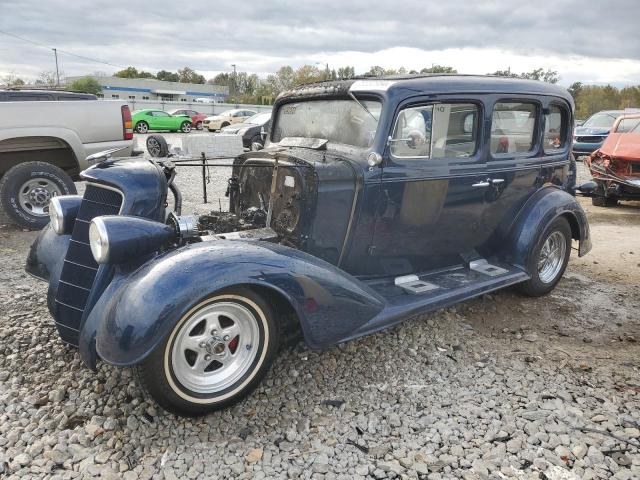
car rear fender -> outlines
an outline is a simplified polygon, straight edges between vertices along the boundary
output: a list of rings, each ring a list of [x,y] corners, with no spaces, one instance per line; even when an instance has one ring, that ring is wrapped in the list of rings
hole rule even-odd
[[[119,267],[112,282],[95,305],[81,332],[80,347],[83,360],[89,366],[95,368],[96,354],[111,364],[124,366],[137,364],[153,351],[171,331],[177,321],[195,304],[221,290],[235,286],[260,286],[278,293],[288,301],[296,313],[306,342],[311,348],[322,348],[332,344],[356,330],[382,310],[384,302],[380,296],[354,277],[311,255],[277,244],[261,242],[226,241],[220,240],[193,244],[159,256],[133,271],[126,271]]]
[[[556,219],[563,216],[567,219],[571,227],[573,239],[579,242],[578,256],[586,255],[591,249],[591,242],[588,222],[584,211],[575,198],[565,191],[554,186],[550,186],[539,190],[530,198],[517,215],[509,230],[507,243],[509,247],[506,260],[525,269],[529,258],[538,238],[547,227]]]

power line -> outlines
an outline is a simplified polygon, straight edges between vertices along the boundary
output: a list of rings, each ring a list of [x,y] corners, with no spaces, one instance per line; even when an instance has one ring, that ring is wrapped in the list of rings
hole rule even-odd
[[[57,52],[74,57],[85,60],[106,65],[123,69],[127,67],[121,65],[117,65],[109,62],[77,54],[64,50],[57,49]],[[3,34],[37,46],[51,50],[56,50],[55,48],[39,42],[31,40],[26,38],[6,31],[0,30],[0,34]]]

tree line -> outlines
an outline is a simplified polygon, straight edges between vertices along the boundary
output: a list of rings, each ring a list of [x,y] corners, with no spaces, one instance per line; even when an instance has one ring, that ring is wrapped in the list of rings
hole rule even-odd
[[[333,67],[317,65],[304,65],[295,69],[290,66],[282,66],[275,72],[264,77],[246,72],[224,72],[208,79],[191,68],[186,66],[176,72],[161,70],[154,74],[131,66],[112,74],[115,78],[145,78],[176,82],[219,85],[229,87],[229,102],[244,104],[272,104],[280,92],[304,84],[325,81],[350,79],[356,77],[355,67],[351,66]],[[640,108],[640,85],[620,88],[610,85],[586,85],[581,82],[575,82],[568,87],[576,105],[576,118],[584,119],[600,110],[634,108]],[[457,70],[453,67],[435,64],[420,70],[400,68],[396,69],[389,69],[376,65],[360,76],[375,77],[422,74],[458,74]],[[489,75],[536,80],[554,84],[559,81],[558,72],[550,69],[537,68],[527,72],[515,72],[509,68],[488,73]],[[67,87],[71,90],[97,94],[101,92],[101,85],[90,76],[75,80]],[[52,87],[56,85],[56,72],[42,72],[34,83],[39,86]],[[27,84],[19,77],[11,73],[0,80],[9,87],[19,87]]]

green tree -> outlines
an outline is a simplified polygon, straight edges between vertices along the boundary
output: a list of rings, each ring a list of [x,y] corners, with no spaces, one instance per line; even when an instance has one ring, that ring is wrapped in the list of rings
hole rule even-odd
[[[452,67],[448,66],[437,65],[433,65],[430,67],[421,69],[420,72],[422,74],[458,74],[457,70]]]
[[[180,78],[178,74],[176,73],[164,70],[160,70],[156,75],[156,78],[159,80],[173,82],[179,82]]]
[[[343,80],[346,79],[350,79],[355,77],[355,68],[352,66],[345,66],[347,67],[342,67],[338,68],[337,73],[337,79]]]
[[[178,70],[179,82],[184,83],[201,84],[205,84],[205,77],[199,74],[189,67],[185,67]]]
[[[293,85],[296,86],[310,83],[314,83],[325,79],[325,71],[321,71],[318,67],[310,65],[303,65],[295,71],[293,78]]]
[[[92,94],[96,95],[102,91],[101,84],[93,77],[88,76],[74,80],[68,87],[68,90],[72,91]]]
[[[57,76],[56,72],[52,71],[42,71],[38,76],[38,77],[34,83],[37,85],[41,86],[54,87],[57,83]]]
[[[381,77],[385,75],[387,71],[382,67],[380,66],[372,66],[366,74],[366,76]]]
[[[490,75],[506,77],[517,78],[530,79],[535,80],[542,81],[553,84],[557,83],[559,80],[558,72],[549,69],[545,70],[542,68],[538,68],[533,70],[529,72],[518,73],[512,72],[510,68],[506,70],[499,70],[489,74]]]
[[[583,86],[582,82],[577,81],[577,82],[572,83],[567,89],[574,99],[574,101],[576,100],[581,91]]]

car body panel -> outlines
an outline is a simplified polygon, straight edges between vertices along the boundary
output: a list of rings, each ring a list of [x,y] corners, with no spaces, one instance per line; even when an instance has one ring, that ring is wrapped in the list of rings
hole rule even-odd
[[[148,109],[133,112],[132,121],[134,130],[139,122],[143,121],[147,123],[149,127],[149,130],[179,130],[184,122],[187,121],[191,122],[191,118],[186,115],[182,115],[174,116],[161,110]]]
[[[205,119],[203,123],[203,127],[211,131],[215,131],[220,130],[223,126],[241,123],[257,113],[256,111],[248,109],[243,109],[234,109],[210,116]]]
[[[203,122],[207,117],[207,115],[198,112],[194,110],[188,109],[178,109],[168,112],[173,116],[188,116],[191,120],[194,128],[198,122]]]

